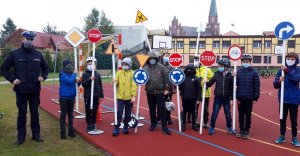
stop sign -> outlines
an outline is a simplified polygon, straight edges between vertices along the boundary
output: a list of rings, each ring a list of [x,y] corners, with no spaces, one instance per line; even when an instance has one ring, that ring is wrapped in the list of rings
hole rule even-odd
[[[210,51],[204,51],[204,52],[200,54],[200,61],[203,66],[212,66],[216,61],[216,54],[215,56],[214,52]]]
[[[180,67],[180,66],[182,63],[183,62],[182,57],[179,53],[172,53],[169,57],[169,62],[172,67],[177,68],[175,67]]]
[[[87,33],[87,37],[91,42],[96,43],[100,41],[102,37],[102,33],[97,29],[93,28],[94,29],[90,29]]]

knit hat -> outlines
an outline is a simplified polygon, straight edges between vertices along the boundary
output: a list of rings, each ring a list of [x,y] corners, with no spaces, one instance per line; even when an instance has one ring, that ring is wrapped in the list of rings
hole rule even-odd
[[[65,59],[63,62],[63,67],[67,66],[68,64],[72,64],[72,63],[69,59]]]
[[[122,61],[122,63],[125,63],[129,65],[129,68],[133,67],[132,66],[132,61],[129,57],[125,57]]]

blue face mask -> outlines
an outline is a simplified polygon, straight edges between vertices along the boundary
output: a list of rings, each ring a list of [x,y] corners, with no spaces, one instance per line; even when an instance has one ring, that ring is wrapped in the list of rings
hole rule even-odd
[[[163,57],[163,61],[164,63],[168,63],[169,61],[169,57]]]
[[[223,72],[224,72],[225,68],[223,67],[218,67],[218,71]]]
[[[244,68],[248,68],[250,65],[250,63],[242,63],[242,67]]]
[[[151,59],[150,58],[149,63],[152,65],[156,64],[156,59]]]

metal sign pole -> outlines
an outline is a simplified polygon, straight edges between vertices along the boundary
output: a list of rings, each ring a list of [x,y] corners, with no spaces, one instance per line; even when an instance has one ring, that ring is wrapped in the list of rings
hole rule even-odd
[[[233,124],[233,130],[235,130],[236,116],[236,88],[237,90],[236,85],[237,78],[236,75],[234,75],[234,79],[233,90],[233,122],[232,120]],[[238,72],[237,71],[237,63],[236,61],[232,61],[234,62],[234,73]]]

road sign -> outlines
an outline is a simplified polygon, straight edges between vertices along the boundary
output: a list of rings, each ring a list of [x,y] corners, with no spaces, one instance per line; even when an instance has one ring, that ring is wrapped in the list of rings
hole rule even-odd
[[[148,79],[149,81],[149,76],[147,72],[146,71],[142,69],[139,69],[135,71],[133,75],[133,79],[135,82],[136,83],[139,85],[141,85],[147,83]]]
[[[102,33],[97,29],[93,28],[94,29],[90,29],[87,33],[87,36],[90,41],[94,43],[96,43],[100,41],[102,37]]]
[[[172,67],[177,68],[175,67],[180,67],[180,65],[181,65],[183,61],[182,56],[178,53],[172,53],[169,57],[169,62]]]
[[[295,31],[295,29],[292,23],[285,21],[286,22],[282,22],[277,25],[275,29],[275,36],[279,39],[285,40],[288,39],[293,36],[293,35]]]
[[[282,55],[284,52],[284,47],[282,46],[275,46],[275,54],[278,55]]]
[[[85,38],[85,37],[78,29],[74,27],[75,28],[73,28],[68,32],[64,38],[74,47],[77,47]]]
[[[118,48],[116,44],[113,42],[111,42],[105,53],[106,54],[114,54],[112,53],[117,54],[121,53],[121,52]]]
[[[210,51],[205,51],[201,53],[200,56],[200,61],[203,66],[212,66],[216,61],[216,54],[215,56],[214,52]]]
[[[144,65],[147,61],[149,57],[148,55],[138,54],[136,56],[138,60],[141,67],[145,66]]]
[[[231,60],[236,61],[240,59],[242,55],[242,51],[241,47],[240,47],[236,45],[232,45],[229,49],[228,52],[228,56]]]
[[[148,20],[146,16],[142,14],[143,13],[138,10],[137,13],[136,19],[135,23],[138,23],[143,22],[147,20]]]
[[[180,84],[184,81],[185,77],[185,75],[183,71],[179,69],[174,69],[170,72],[169,77],[170,81],[175,84]]]

